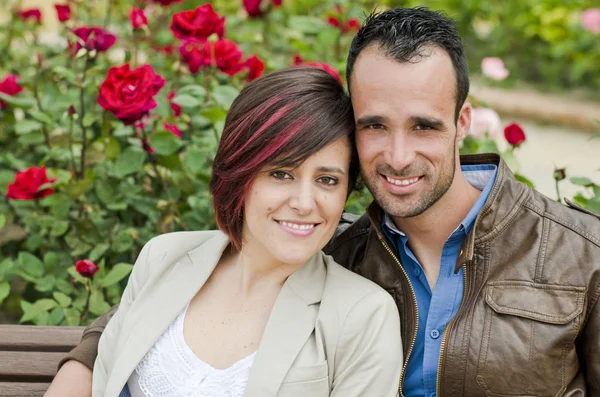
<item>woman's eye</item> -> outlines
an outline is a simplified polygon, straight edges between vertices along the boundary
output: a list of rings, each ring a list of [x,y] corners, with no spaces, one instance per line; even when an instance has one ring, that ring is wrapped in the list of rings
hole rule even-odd
[[[338,184],[338,180],[335,178],[327,176],[323,176],[325,177],[321,177],[317,180],[321,183],[328,186],[333,186]]]
[[[271,176],[279,180],[292,179],[290,175],[287,172],[283,171],[273,171],[272,173],[271,171]]]

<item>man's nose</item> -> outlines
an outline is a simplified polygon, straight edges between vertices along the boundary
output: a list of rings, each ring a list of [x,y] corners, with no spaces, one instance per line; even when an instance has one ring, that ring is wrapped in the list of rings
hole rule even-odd
[[[415,156],[415,152],[409,136],[403,132],[394,132],[390,137],[389,145],[386,149],[385,157],[386,163],[397,171],[401,171],[408,166],[413,163]]]

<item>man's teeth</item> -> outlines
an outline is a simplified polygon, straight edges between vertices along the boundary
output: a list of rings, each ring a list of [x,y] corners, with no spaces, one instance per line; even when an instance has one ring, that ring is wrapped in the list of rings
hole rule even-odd
[[[410,179],[401,180],[393,179],[387,176],[386,177],[387,181],[393,184],[401,186],[404,186],[417,182],[419,178],[417,177]]]
[[[280,224],[287,227],[300,230],[306,230],[314,228],[315,224],[298,224],[289,222],[281,221],[280,220]]]

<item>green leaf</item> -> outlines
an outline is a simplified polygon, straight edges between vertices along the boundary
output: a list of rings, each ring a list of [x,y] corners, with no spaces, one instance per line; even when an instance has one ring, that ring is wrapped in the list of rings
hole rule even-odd
[[[66,325],[71,326],[79,326],[80,324],[80,320],[81,312],[76,309],[77,308],[67,308],[69,309],[64,309],[65,317],[65,321]]]
[[[72,302],[72,299],[67,295],[61,292],[57,291],[53,293],[53,296],[58,303],[61,307],[66,308],[70,306]]]
[[[54,326],[58,325],[61,323],[65,316],[64,309],[60,307],[55,307],[50,313],[49,317],[48,318],[48,324]]]
[[[200,100],[190,95],[186,94],[179,94],[171,101],[174,103],[181,106],[183,108],[189,109],[199,107],[202,103]]]
[[[184,156],[184,162],[187,167],[192,173],[197,174],[207,170],[206,161],[206,152],[202,150],[197,148],[192,147],[187,149]]]
[[[123,177],[135,172],[139,171],[142,167],[146,158],[146,153],[142,151],[133,149],[134,148],[128,148],[120,154],[115,166],[115,170],[119,177]]]
[[[88,279],[82,276],[76,271],[75,266],[69,266],[71,267],[67,268],[67,271],[74,279],[83,284],[87,284],[88,283]]]
[[[17,121],[15,125],[15,132],[19,135],[29,134],[30,133],[36,131],[40,131],[42,127],[42,125],[39,121],[27,119]]]
[[[86,127],[90,127],[96,120],[94,113],[90,112],[89,112],[85,114],[83,120],[83,125]]]
[[[532,188],[534,188],[534,183],[522,175],[517,173],[514,174],[514,175],[517,180],[527,185]]]
[[[53,226],[49,234],[53,237],[58,237],[64,235],[67,231],[69,227],[69,222],[67,221],[56,221]]]
[[[190,95],[198,99],[204,99],[206,95],[206,91],[204,87],[197,85],[191,84],[193,85],[187,85],[177,90],[177,96],[184,95]]]
[[[51,299],[45,298],[36,301],[33,305],[34,308],[40,312],[45,311],[51,310],[57,306],[57,302]]]
[[[21,145],[37,145],[42,144],[45,142],[45,138],[42,131],[36,131],[26,134],[27,135],[22,135],[17,139],[17,143]]]
[[[72,69],[64,67],[65,66],[58,65],[53,68],[52,71],[64,79],[73,84],[77,84],[77,77],[75,73]]]
[[[239,94],[239,90],[234,87],[225,85],[221,85],[216,87],[212,90],[212,95],[216,102],[225,108],[228,109],[231,105],[234,100]]]
[[[169,155],[175,153],[182,145],[181,139],[176,136],[170,132],[159,132],[151,135],[149,139],[150,139],[150,144],[154,150],[155,153],[162,155]]]
[[[24,313],[22,317],[20,318],[19,322],[22,323],[33,320],[35,318],[40,314],[36,310],[32,304],[24,300],[21,300],[20,305]]]
[[[54,124],[53,123],[51,116],[41,111],[33,109],[34,110],[29,110],[28,112],[32,117],[41,122],[50,125]]]
[[[99,291],[93,290],[90,298],[90,302],[89,309],[90,313],[97,315],[102,315],[110,310],[110,306],[104,299],[103,294]]]
[[[202,109],[199,114],[209,120],[213,124],[219,121],[225,120],[227,113],[225,110],[218,108],[210,108],[206,109]]]
[[[289,25],[290,29],[297,30],[306,34],[317,34],[323,29],[328,26],[320,19],[313,17],[297,15],[293,15],[289,20]]]
[[[35,288],[37,291],[44,292],[48,292],[54,289],[55,284],[56,280],[55,276],[51,275],[47,275],[47,276],[37,280]]]
[[[590,185],[593,185],[593,183],[589,178],[585,177],[572,177],[568,180],[570,180],[570,182],[576,185],[578,185],[586,187]]]
[[[7,296],[8,298],[8,296],[10,292],[10,284],[6,281],[1,283],[0,284],[0,304],[2,304],[2,303]]]
[[[88,259],[94,262],[101,258],[110,247],[109,244],[103,243],[99,243],[88,255]]]
[[[129,275],[133,268],[133,265],[125,263],[117,263],[104,278],[102,282],[103,287],[107,287],[117,283]]]
[[[14,106],[15,107],[22,108],[26,109],[35,106],[35,99],[31,97],[22,96],[22,95],[11,96],[4,93],[0,92],[0,100]]]
[[[42,277],[44,274],[44,266],[42,261],[37,257],[27,252],[23,251],[19,253],[17,261],[18,261],[20,268],[30,275],[34,277]]]
[[[4,214],[0,214],[0,230],[2,230],[6,223],[6,216]]]
[[[593,198],[588,201],[587,206],[588,209],[598,214],[600,214],[600,199],[598,198]]]
[[[118,231],[114,236],[112,240],[112,249],[117,252],[123,252],[128,250],[133,246],[134,240],[132,234],[133,229],[129,228],[127,229],[123,229]]]

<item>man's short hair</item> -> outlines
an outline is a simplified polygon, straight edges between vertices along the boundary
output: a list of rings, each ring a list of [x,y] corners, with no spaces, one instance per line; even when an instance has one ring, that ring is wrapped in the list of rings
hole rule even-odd
[[[469,78],[467,61],[462,42],[453,20],[438,11],[432,11],[425,7],[417,7],[415,8],[395,8],[380,13],[374,12],[368,16],[360,30],[352,42],[347,60],[347,74],[348,86],[351,87],[351,77],[354,65],[361,51],[373,44],[378,45],[380,50],[386,55],[400,63],[413,62],[419,62],[424,56],[428,56],[427,50],[435,47],[443,49],[450,56],[456,75],[456,97],[455,120],[456,122],[469,91]]]

